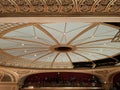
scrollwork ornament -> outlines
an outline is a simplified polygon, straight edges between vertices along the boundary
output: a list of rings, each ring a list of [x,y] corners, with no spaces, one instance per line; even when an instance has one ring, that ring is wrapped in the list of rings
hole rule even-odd
[[[98,3],[103,6],[107,6],[108,4],[111,0],[102,0]]]
[[[1,17],[6,16],[21,16],[25,15],[32,16],[45,16],[43,15],[50,16],[54,16],[54,14],[59,16],[70,15],[68,16],[78,15],[79,17],[80,13],[82,16],[83,14],[88,15],[98,15],[102,16],[106,15],[111,16],[118,16],[120,11],[120,0],[89,0],[0,0],[0,15]],[[114,11],[114,15],[113,13]]]
[[[71,0],[61,0],[63,6],[67,6],[73,4],[73,1]]]
[[[44,5],[40,5],[42,6],[34,6],[34,11],[37,12],[44,12]]]
[[[28,6],[19,6],[21,12],[30,12],[30,7]]]
[[[29,4],[24,0],[14,0],[18,6],[22,6],[27,5]]]
[[[85,0],[84,3],[84,4],[88,6],[92,6],[94,2],[94,0]]]
[[[71,0],[61,0],[62,2],[62,10],[61,8],[62,13],[72,13],[72,12],[74,8],[74,2]]]
[[[120,7],[120,6],[114,5],[112,6],[111,7],[109,11],[111,12],[114,12],[119,11]]]
[[[99,7],[98,5],[95,9],[95,12],[103,12],[105,10],[106,6],[99,5]]]
[[[62,9],[63,14],[64,13],[68,13],[72,12],[73,6],[63,6]]]
[[[46,1],[47,5],[47,8],[48,12],[54,12],[54,13],[58,11],[59,9],[59,5],[57,1],[55,0],[48,0]]]
[[[84,5],[81,7],[81,11],[84,12],[89,12],[91,10],[91,6]]]
[[[118,6],[120,6],[120,0],[117,0],[114,4]]]
[[[16,10],[15,6],[11,5],[6,7],[5,8],[7,12],[7,13],[11,13],[16,12]]]
[[[0,3],[0,13],[4,13],[4,10],[2,5]]]
[[[0,3],[4,6],[8,6],[12,4],[7,0],[0,0]]]
[[[34,7],[35,6],[43,5],[43,1],[41,0],[30,0],[30,1]]]
[[[53,13],[58,12],[59,8],[59,6],[48,6],[48,11],[51,12],[55,12]]]
[[[46,3],[49,7],[50,6],[57,5],[57,1],[55,0],[47,0]]]

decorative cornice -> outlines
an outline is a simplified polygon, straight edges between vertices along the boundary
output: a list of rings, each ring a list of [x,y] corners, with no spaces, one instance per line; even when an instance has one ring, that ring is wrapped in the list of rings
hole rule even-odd
[[[67,16],[85,16],[116,16],[120,16],[120,1],[118,0],[0,0],[0,17],[11,17],[18,16],[22,17],[27,16],[41,16],[41,17],[45,16],[49,16],[51,17],[56,16],[60,17]]]

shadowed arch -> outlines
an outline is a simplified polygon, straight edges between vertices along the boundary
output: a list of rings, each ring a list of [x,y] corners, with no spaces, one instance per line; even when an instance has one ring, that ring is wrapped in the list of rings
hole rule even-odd
[[[19,83],[19,87],[22,88],[28,88],[32,87],[36,88],[45,87],[102,87],[102,83],[98,77],[94,75],[85,73],[71,72],[48,72],[44,73],[38,73],[29,75],[22,78],[21,79]]]
[[[9,70],[9,71],[4,69],[0,69],[0,82],[17,82],[18,81],[18,77],[17,74]]]

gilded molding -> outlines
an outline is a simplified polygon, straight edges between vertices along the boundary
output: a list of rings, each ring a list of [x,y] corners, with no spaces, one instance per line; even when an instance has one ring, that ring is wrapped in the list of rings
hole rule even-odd
[[[57,16],[61,17],[62,16],[120,16],[120,1],[118,0],[0,0],[0,17],[6,17],[11,16],[9,17],[20,16],[51,16],[49,17]]]

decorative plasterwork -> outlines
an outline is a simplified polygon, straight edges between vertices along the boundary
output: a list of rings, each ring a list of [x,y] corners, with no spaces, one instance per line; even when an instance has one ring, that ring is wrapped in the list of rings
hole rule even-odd
[[[9,16],[13,17],[14,16],[120,16],[120,1],[118,0],[0,0],[0,16],[2,17]]]
[[[15,82],[16,78],[15,80],[14,74],[13,76],[9,71],[9,73],[1,70],[0,73],[0,83],[3,82]]]
[[[11,28],[12,29],[15,27],[17,27],[25,24],[23,23],[0,23],[0,32],[5,31],[5,32]]]

